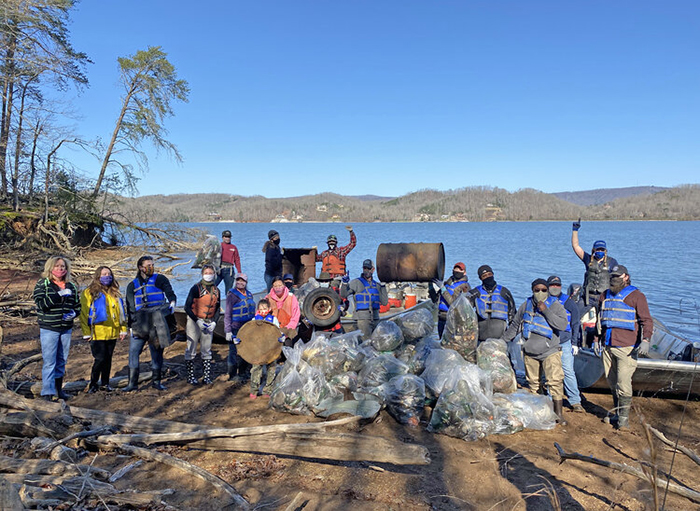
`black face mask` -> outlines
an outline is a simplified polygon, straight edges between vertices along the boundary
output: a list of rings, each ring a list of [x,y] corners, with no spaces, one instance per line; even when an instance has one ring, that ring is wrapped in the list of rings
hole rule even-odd
[[[613,294],[617,294],[620,291],[626,287],[626,285],[623,277],[612,277],[610,280],[610,289]]]
[[[274,245],[279,245],[280,243],[280,239],[278,238],[274,239],[272,241]]]
[[[367,269],[363,270],[362,274],[365,279],[365,280],[369,281],[371,280],[373,275],[373,271],[371,270],[365,270]]]
[[[452,275],[455,280],[461,280],[464,276],[465,275],[463,272],[459,271],[453,271],[453,273]]]
[[[483,286],[488,290],[490,290],[496,287],[496,283],[495,278],[492,276],[482,280],[482,282]]]
[[[293,285],[293,283],[291,282],[286,282],[284,283],[287,289],[290,290],[292,289]]]

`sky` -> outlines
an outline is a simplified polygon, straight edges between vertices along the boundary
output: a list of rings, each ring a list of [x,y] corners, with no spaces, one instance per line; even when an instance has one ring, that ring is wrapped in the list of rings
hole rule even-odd
[[[151,166],[138,185],[140,195],[219,192],[249,196],[284,197],[329,192],[351,195],[396,196],[426,188],[443,190],[474,186],[494,186],[513,191],[527,187],[552,192],[646,185],[667,186],[699,182],[700,158],[700,1],[661,1],[461,0],[270,0],[185,2],[177,0],[82,0],[71,14],[71,42],[94,62],[86,70],[91,85],[75,101],[77,134],[88,139],[110,137],[121,105],[117,58],[160,45],[191,90],[188,103],[174,104],[175,115],[165,121],[168,137],[183,154],[182,164],[144,144]],[[96,176],[100,162],[74,149],[64,155],[88,176]]]

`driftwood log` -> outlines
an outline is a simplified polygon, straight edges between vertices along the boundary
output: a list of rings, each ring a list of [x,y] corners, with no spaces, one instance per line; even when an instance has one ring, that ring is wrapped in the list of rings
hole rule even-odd
[[[232,486],[222,479],[201,468],[186,461],[166,454],[139,447],[128,445],[115,446],[108,443],[94,442],[94,444],[104,448],[117,448],[122,451],[145,460],[154,461],[166,464],[187,472],[211,484],[231,497],[238,509],[246,510],[250,509],[250,505]]]
[[[112,427],[106,426],[92,430],[89,430],[77,432],[67,436],[59,440],[53,442],[38,450],[40,452],[46,452],[50,451],[56,447],[60,445],[64,445],[68,442],[74,439],[79,438],[87,438],[93,436],[98,436],[105,433],[112,431]]]
[[[696,502],[700,502],[700,493],[688,487],[674,483],[657,476],[653,481],[641,470],[626,464],[607,461],[584,455],[577,453],[567,453],[556,441],[554,444],[560,456],[560,464],[567,460],[577,460],[613,469],[638,478],[648,483],[664,489],[668,486],[668,490]]]
[[[5,479],[4,476],[0,475],[0,508],[4,511],[21,511],[25,509],[19,493],[19,485],[11,482]]]
[[[42,454],[44,452],[49,452],[49,457],[53,460],[58,460],[70,463],[76,463],[79,458],[77,451],[75,450],[60,444],[54,446],[50,449],[47,448],[55,442],[49,438],[39,437],[33,437],[30,442],[32,447],[38,454]]]
[[[103,469],[86,465],[78,465],[57,460],[35,459],[23,459],[0,456],[0,472],[5,473],[24,474],[49,475],[82,476],[88,474],[92,476],[105,481],[110,478],[111,473]]]
[[[32,437],[50,437],[55,436],[57,432],[43,425],[40,420],[31,414],[23,413],[11,413],[7,414],[0,414],[0,434],[9,436]]]
[[[12,390],[13,390],[25,396],[32,396],[37,397],[41,395],[42,383],[40,382],[34,382],[30,385],[25,385],[21,384]],[[76,393],[85,391],[89,382],[85,380],[80,381],[68,382],[63,387],[63,391],[70,393]],[[114,388],[124,388],[128,383],[128,376],[119,376],[110,379],[110,386]],[[140,374],[138,382],[140,384],[150,380],[153,376],[151,371]],[[12,384],[8,383],[8,387]]]
[[[673,448],[675,448],[687,456],[693,461],[700,466],[700,456],[690,449],[686,447],[676,443],[670,440],[660,431],[652,427],[653,426],[646,425],[651,433],[655,436],[661,441],[665,444]]]

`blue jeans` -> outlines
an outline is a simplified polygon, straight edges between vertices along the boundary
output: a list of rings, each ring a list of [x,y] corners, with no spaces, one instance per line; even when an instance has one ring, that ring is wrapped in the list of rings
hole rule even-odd
[[[564,390],[570,404],[572,405],[581,404],[581,398],[574,369],[574,358],[572,350],[572,345],[571,340],[560,344],[562,356],[561,357],[562,366],[564,373]]]
[[[235,278],[235,266],[222,266],[218,275],[216,281],[215,285],[218,286],[223,280],[225,289],[225,296],[227,295],[230,289],[234,286]]]
[[[266,273],[265,272],[264,277],[268,293],[272,289],[272,284],[276,276],[277,275],[273,275]]]
[[[146,340],[132,335],[130,340],[129,349],[129,369],[135,369],[139,368],[139,357],[145,345],[148,341]],[[148,343],[151,356],[151,366],[153,371],[161,370],[163,363],[163,349],[154,347],[152,344]]]
[[[237,354],[237,347],[234,342],[229,342],[229,349],[227,359],[227,365],[230,376],[245,376],[249,374],[252,366]],[[232,332],[235,337],[237,335],[238,329],[237,329]]]
[[[57,332],[45,329],[40,329],[40,341],[41,345],[43,362],[42,373],[42,385],[41,396],[56,395],[55,378],[62,378],[65,374],[65,367],[70,347],[72,330],[71,328],[62,332]]]

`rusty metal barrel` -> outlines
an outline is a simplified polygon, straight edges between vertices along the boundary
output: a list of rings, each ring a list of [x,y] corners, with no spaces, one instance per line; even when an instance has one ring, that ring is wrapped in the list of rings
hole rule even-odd
[[[445,263],[445,255],[443,243],[381,243],[377,250],[375,265],[378,279],[383,282],[399,281],[412,282],[428,282],[436,278],[442,281],[444,277]]]

